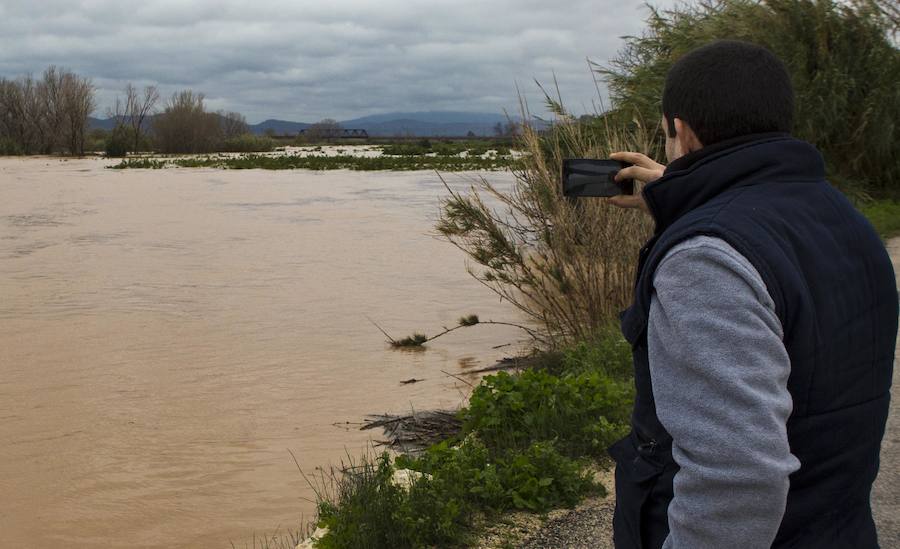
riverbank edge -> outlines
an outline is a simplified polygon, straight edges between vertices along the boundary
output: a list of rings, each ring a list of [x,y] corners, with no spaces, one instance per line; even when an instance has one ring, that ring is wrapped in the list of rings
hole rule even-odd
[[[595,482],[605,487],[607,492],[601,496],[588,496],[571,508],[557,508],[541,513],[514,510],[477,518],[469,528],[475,539],[468,546],[484,549],[506,549],[510,547],[523,547],[527,549],[535,549],[564,546],[569,547],[612,547],[611,522],[615,504],[613,472],[608,463],[593,461],[582,468],[591,475]],[[893,200],[878,200],[861,209],[879,233],[886,237],[895,236],[888,244],[896,270],[900,271],[900,236],[900,202]],[[881,479],[889,475],[883,471],[896,470],[900,462],[900,455],[885,456]],[[885,517],[890,517],[900,506],[895,502],[890,512],[880,511],[876,504],[875,513],[880,516],[879,529],[883,530]],[[900,495],[899,481],[893,483],[887,493]],[[895,424],[900,413],[892,411],[891,419]],[[885,440],[900,428],[890,427]],[[894,530],[900,530],[899,522]],[[520,367],[519,372],[526,370]]]

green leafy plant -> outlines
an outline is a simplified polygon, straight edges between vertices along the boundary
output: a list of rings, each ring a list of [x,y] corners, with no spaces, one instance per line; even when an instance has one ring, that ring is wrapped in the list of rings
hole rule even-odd
[[[601,490],[583,470],[582,464],[559,453],[552,442],[536,442],[519,451],[493,452],[475,436],[468,436],[454,446],[448,441],[432,446],[423,456],[413,459],[402,456],[397,461],[398,466],[420,471],[426,474],[410,488],[408,501],[412,515],[406,524],[415,533],[412,537],[421,543],[432,544],[458,543],[466,539],[466,530],[476,512],[495,514],[510,509],[545,511],[555,507],[575,505],[584,494]]]
[[[133,141],[133,138],[128,129],[123,126],[118,126],[112,130],[105,143],[105,152],[107,157],[114,158],[125,158]]]
[[[534,441],[553,441],[562,453],[569,456],[590,456],[603,459],[607,446],[627,433],[630,408],[633,397],[633,385],[630,381],[618,380],[597,370],[558,377],[545,371],[527,370],[515,376],[504,372],[484,378],[471,395],[468,408],[463,411],[463,432],[477,432],[487,445],[496,448],[525,448]]]
[[[21,155],[24,153],[21,145],[12,138],[0,136],[0,155],[5,156],[12,156]]]

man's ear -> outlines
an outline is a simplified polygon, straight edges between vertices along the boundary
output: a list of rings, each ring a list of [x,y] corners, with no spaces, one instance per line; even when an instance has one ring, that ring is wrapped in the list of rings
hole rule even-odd
[[[680,147],[684,154],[698,150],[703,148],[703,145],[697,137],[694,131],[687,122],[675,116],[674,120],[674,124],[676,132],[676,139],[678,140]]]

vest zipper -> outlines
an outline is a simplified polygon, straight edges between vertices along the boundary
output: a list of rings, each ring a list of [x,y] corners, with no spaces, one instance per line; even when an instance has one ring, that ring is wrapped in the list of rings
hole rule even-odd
[[[658,444],[655,439],[650,439],[649,442],[643,443],[638,446],[640,451],[647,451],[645,452],[651,455],[654,455]]]

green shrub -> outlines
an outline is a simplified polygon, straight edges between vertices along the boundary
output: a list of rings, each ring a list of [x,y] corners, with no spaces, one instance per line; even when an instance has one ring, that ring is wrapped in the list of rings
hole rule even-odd
[[[23,154],[23,150],[20,144],[14,140],[10,138],[6,137],[0,137],[0,155],[7,156],[17,156]]]
[[[520,451],[507,451],[495,454],[476,437],[468,436],[456,447],[445,441],[432,447],[418,459],[398,458],[398,466],[420,471],[427,474],[412,485],[405,505],[404,524],[416,546],[458,544],[465,542],[472,519],[476,512],[491,514],[513,509],[541,512],[557,507],[575,505],[585,493],[602,490],[583,470],[582,464],[559,453],[551,442],[534,442]]]
[[[476,515],[492,514],[514,509],[543,512],[558,506],[573,506],[586,493],[602,490],[585,471],[582,464],[559,453],[551,442],[536,442],[519,451],[502,452],[496,455],[475,437],[471,435],[454,447],[449,441],[432,446],[419,458],[399,456],[395,467],[387,453],[344,468],[342,473],[332,472],[331,489],[327,489],[327,481],[317,489],[319,524],[328,528],[328,533],[316,544],[319,549],[340,549],[361,547],[395,549],[432,546],[446,547],[463,545],[470,541],[473,520]],[[393,485],[392,478],[395,468],[407,468],[425,473],[406,489]]]
[[[133,141],[129,133],[125,128],[120,127],[113,130],[107,138],[105,144],[105,152],[107,157],[116,158],[125,158]]]
[[[622,380],[631,379],[633,375],[632,354],[631,346],[616,328],[590,341],[581,341],[565,350],[562,357],[560,374],[566,373],[575,374],[592,371],[598,371]]]
[[[398,527],[401,510],[406,493],[391,482],[394,469],[389,455],[384,453],[373,460],[365,456],[360,463],[345,468],[343,474],[333,474],[332,481],[336,484],[333,488],[333,500],[320,491],[318,506],[319,525],[327,527],[329,531],[316,545],[319,549],[355,549],[360,547],[381,548],[399,548],[412,546],[405,529]]]
[[[244,134],[223,141],[221,145],[218,149],[222,152],[243,152],[247,153],[254,152],[270,152],[276,148],[276,143],[272,138],[265,136],[259,136],[252,134]]]
[[[893,24],[868,1],[838,2],[831,0],[702,0],[697,3],[679,5],[669,10],[651,9],[646,30],[639,36],[628,37],[625,46],[609,67],[599,67],[598,72],[607,78],[614,111],[596,125],[600,132],[606,124],[626,126],[636,117],[663,136],[658,124],[661,111],[661,95],[667,70],[682,54],[716,39],[740,39],[766,46],[786,62],[796,93],[794,135],[815,144],[825,156],[832,179],[844,189],[856,193],[856,188],[843,186],[847,182],[862,181],[878,193],[900,185],[900,129],[895,122],[900,117],[900,50],[887,38]],[[662,147],[655,150],[658,160],[663,158]]]
[[[527,370],[515,376],[504,372],[484,378],[471,395],[468,408],[462,411],[464,433],[475,432],[491,449],[526,448],[534,441],[554,441],[558,449],[566,456],[590,456],[603,459],[607,446],[627,433],[634,390],[631,380],[620,380],[598,370],[590,370],[572,375],[555,376],[545,371]]]
[[[319,500],[320,523],[331,530],[318,546],[328,548],[361,547],[460,547],[470,543],[476,517],[491,517],[508,510],[544,511],[563,506],[574,506],[586,493],[603,493],[603,487],[596,484],[585,470],[589,458],[605,459],[607,446],[626,434],[633,395],[632,382],[626,372],[631,363],[629,346],[612,330],[604,338],[538,356],[538,368],[513,375],[504,372],[484,378],[470,398],[469,407],[461,412],[464,423],[461,437],[432,445],[420,457],[399,456],[393,466],[387,456],[349,468],[339,479],[331,497]],[[406,468],[424,473],[405,491],[390,484],[394,468]],[[474,322],[476,317],[464,317],[461,321]]]

